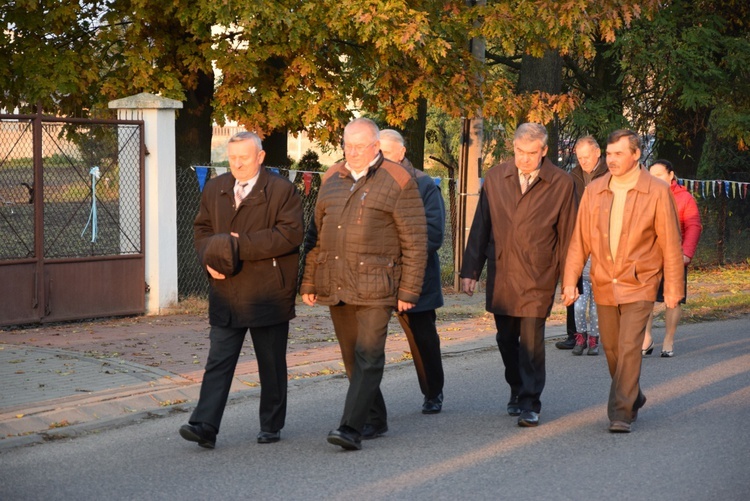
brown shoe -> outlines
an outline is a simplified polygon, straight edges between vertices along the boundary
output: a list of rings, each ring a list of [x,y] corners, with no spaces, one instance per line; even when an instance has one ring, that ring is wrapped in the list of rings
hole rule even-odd
[[[623,421],[612,421],[609,427],[609,431],[613,433],[630,433],[631,429],[631,425]]]

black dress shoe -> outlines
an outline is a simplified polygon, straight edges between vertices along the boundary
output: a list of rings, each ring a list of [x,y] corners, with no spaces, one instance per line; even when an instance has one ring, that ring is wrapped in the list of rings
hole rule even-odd
[[[351,428],[342,426],[339,429],[333,430],[328,434],[327,441],[333,445],[337,445],[347,450],[361,450],[361,438],[360,434]]]
[[[441,391],[436,397],[429,399],[426,396],[422,408],[422,414],[435,414],[441,412],[443,399],[443,394]]]
[[[260,444],[265,444],[278,442],[280,439],[280,431],[270,432],[264,431],[260,431],[257,436],[257,442]]]
[[[575,336],[569,336],[565,340],[559,341],[555,343],[555,347],[562,350],[571,350],[575,347],[576,341]]]
[[[198,443],[199,446],[211,449],[215,448],[216,436],[216,432],[205,425],[199,424],[187,424],[180,427],[179,432],[182,438],[189,441]]]
[[[539,414],[536,412],[527,410],[523,410],[518,419],[518,425],[522,427],[534,427],[538,426],[539,422]]]
[[[367,422],[363,427],[361,435],[361,440],[368,440],[377,438],[385,434],[388,430],[388,426],[384,425],[377,427]]]
[[[518,395],[511,394],[510,400],[507,405],[507,411],[510,416],[519,416],[521,413],[521,409],[519,405],[519,399]]]

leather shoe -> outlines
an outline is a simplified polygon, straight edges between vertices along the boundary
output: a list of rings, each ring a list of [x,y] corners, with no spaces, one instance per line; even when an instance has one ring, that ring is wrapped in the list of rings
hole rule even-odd
[[[643,395],[643,399],[639,402],[635,402],[631,415],[631,423],[637,421],[638,413],[639,409],[643,407],[645,404],[647,400],[645,396],[646,395]]]
[[[518,425],[522,427],[534,427],[538,426],[539,422],[539,414],[536,412],[527,410],[523,410],[520,415],[518,419]]]
[[[631,429],[631,424],[627,423],[623,421],[612,421],[609,427],[609,431],[613,433],[630,433]]]
[[[429,399],[426,396],[422,408],[422,414],[436,414],[441,412],[443,399],[443,394],[441,391],[436,397]]]
[[[187,424],[180,427],[179,432],[182,438],[189,441],[198,443],[199,446],[211,449],[215,448],[216,436],[216,432],[204,425],[199,423],[197,424]]]
[[[338,429],[330,431],[326,440],[333,445],[337,445],[347,450],[361,450],[361,438],[360,434],[351,428],[342,426]]]
[[[366,423],[363,427],[361,435],[361,440],[368,440],[377,438],[381,436],[386,433],[388,429],[387,425],[383,425],[379,427],[376,427],[370,423]]]
[[[278,442],[280,439],[280,431],[270,432],[264,431],[260,431],[257,436],[257,442],[260,444],[265,444]]]
[[[568,336],[565,340],[559,341],[555,343],[555,347],[562,350],[571,350],[575,347],[576,341],[575,336],[568,335]]]
[[[507,405],[507,411],[510,416],[519,416],[521,413],[521,409],[519,405],[519,399],[518,395],[511,394],[510,400]]]

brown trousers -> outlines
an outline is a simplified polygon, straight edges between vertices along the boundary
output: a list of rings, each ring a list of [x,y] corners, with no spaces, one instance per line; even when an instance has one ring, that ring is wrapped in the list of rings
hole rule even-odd
[[[601,345],[605,353],[612,380],[608,404],[608,416],[611,421],[622,421],[628,423],[632,422],[632,412],[640,408],[645,403],[645,397],[640,388],[640,378],[642,358],[642,344],[649,315],[653,309],[653,301],[641,301],[615,306],[597,305]]]

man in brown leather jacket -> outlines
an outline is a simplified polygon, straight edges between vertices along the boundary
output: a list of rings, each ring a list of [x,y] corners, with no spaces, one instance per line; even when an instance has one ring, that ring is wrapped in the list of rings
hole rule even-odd
[[[378,126],[369,119],[360,118],[348,123],[344,132],[346,161],[332,166],[323,177],[315,209],[314,222],[317,233],[315,244],[306,256],[304,276],[300,290],[304,302],[311,306],[319,302],[330,307],[331,316],[344,360],[354,360],[354,367],[346,369],[350,382],[340,426],[328,434],[328,442],[348,450],[360,450],[364,423],[372,425],[374,436],[387,430],[386,408],[380,389],[385,360],[384,352],[388,323],[395,307],[400,313],[412,309],[419,300],[427,259],[427,241],[425,212],[415,180],[402,166],[384,158],[380,151]]]
[[[663,273],[665,305],[673,308],[684,295],[682,251],[679,223],[675,204],[667,184],[651,175],[639,163],[641,153],[639,136],[633,132],[622,129],[614,132],[608,137],[606,155],[609,173],[594,181],[587,187],[581,200],[576,225],[568,251],[563,279],[563,300],[566,305],[572,304],[578,296],[576,283],[590,254],[591,258],[591,281],[597,306],[600,334],[612,379],[608,408],[611,432],[629,432],[639,410],[647,402],[639,383],[642,359],[641,350],[646,325]]]

